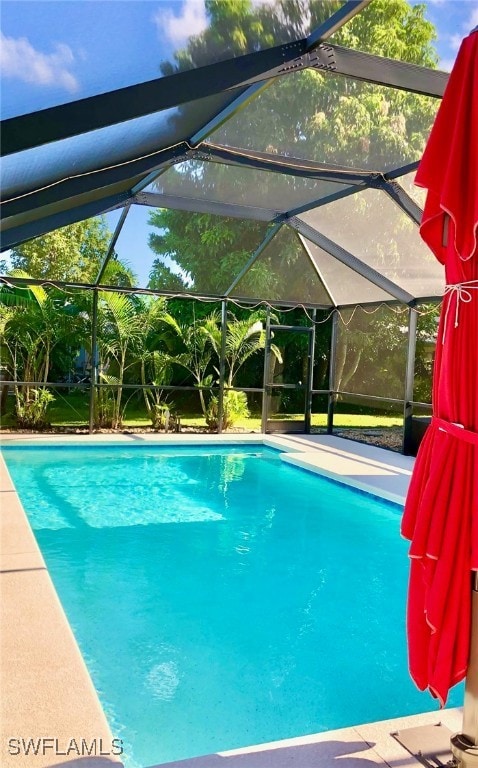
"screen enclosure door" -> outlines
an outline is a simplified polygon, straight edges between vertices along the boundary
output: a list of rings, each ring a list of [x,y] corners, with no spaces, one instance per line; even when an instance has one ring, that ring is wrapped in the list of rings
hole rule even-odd
[[[264,387],[265,393],[262,420],[262,428],[264,432],[297,432],[306,433],[310,432],[310,419],[313,357],[313,329],[308,327],[277,325],[270,325],[267,331],[264,372]],[[274,353],[277,348],[279,355]]]

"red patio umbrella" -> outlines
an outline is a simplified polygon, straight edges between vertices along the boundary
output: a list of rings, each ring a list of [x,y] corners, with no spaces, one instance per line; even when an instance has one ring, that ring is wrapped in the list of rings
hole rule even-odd
[[[478,160],[478,30],[474,31],[463,41],[416,176],[416,183],[428,189],[420,232],[422,237],[445,268],[446,285],[440,321],[435,360],[433,391],[433,416],[418,453],[403,516],[402,534],[411,541],[410,556],[411,560],[407,620],[410,674],[419,688],[426,689],[444,705],[450,688],[465,677],[470,658],[472,598],[472,571],[478,571]]]

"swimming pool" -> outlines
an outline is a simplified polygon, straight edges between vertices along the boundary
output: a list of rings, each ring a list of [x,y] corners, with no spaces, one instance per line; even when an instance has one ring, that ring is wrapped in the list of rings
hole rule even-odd
[[[258,446],[170,448],[143,444],[131,446],[6,447],[3,453],[96,686],[114,735],[123,738],[129,752],[129,766],[141,766],[435,708],[428,695],[418,693],[408,679],[403,620],[407,574],[406,544],[398,536],[401,508],[283,463],[276,451]],[[449,704],[461,703],[461,691],[456,691]]]

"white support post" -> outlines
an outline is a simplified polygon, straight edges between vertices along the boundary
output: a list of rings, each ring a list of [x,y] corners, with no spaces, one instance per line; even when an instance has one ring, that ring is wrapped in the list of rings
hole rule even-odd
[[[456,763],[457,768],[478,768],[478,571],[473,574],[472,608],[472,627],[470,645],[470,658],[467,672],[463,716],[463,732],[452,737],[452,750]]]

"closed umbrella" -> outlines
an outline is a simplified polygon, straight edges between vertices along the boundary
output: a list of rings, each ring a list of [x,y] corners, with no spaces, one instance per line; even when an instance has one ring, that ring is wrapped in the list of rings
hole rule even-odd
[[[420,447],[411,481],[402,523],[402,534],[410,540],[410,575],[407,617],[410,674],[419,688],[426,689],[444,705],[450,688],[465,677],[469,668],[477,668],[473,655],[478,653],[478,635],[471,640],[473,575],[478,582],[478,157],[478,31],[474,30],[463,41],[416,176],[416,183],[428,190],[420,231],[422,237],[445,268],[446,285],[439,326],[434,369],[432,420]],[[476,732],[466,734],[470,746],[478,743],[478,683],[471,681],[467,683],[468,709],[475,707],[465,727]]]

